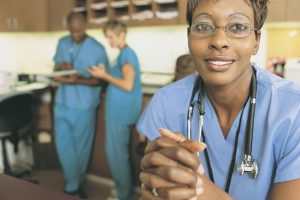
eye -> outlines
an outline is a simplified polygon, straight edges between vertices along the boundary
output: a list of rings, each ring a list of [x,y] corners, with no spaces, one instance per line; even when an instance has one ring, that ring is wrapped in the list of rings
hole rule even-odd
[[[195,33],[200,33],[213,32],[214,30],[214,29],[213,25],[206,23],[196,23],[198,24],[193,24],[192,27],[192,31]]]
[[[250,28],[251,27],[247,24],[237,23],[233,23],[235,24],[231,24],[226,27],[228,27],[228,31],[232,32],[233,33],[247,32]]]

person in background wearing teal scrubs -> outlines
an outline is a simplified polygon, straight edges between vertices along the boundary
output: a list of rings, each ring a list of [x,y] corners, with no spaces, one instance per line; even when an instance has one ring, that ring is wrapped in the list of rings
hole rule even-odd
[[[126,40],[127,26],[121,22],[116,20],[110,20],[104,26],[104,33],[111,46],[121,49],[116,62],[108,71],[101,65],[95,68],[89,68],[89,71],[93,76],[106,81],[109,83],[106,93],[105,106],[105,120],[106,132],[105,147],[106,155],[112,176],[116,183],[118,198],[121,200],[132,200],[133,185],[130,161],[130,150],[129,148],[131,131],[140,116],[142,105],[142,99],[141,76],[140,67],[137,56],[133,49],[128,46]]]
[[[64,174],[65,183],[64,192],[70,194],[79,196],[84,198],[85,195],[82,189],[84,182],[85,174],[89,161],[93,138],[96,125],[96,109],[99,103],[99,96],[101,88],[99,86],[99,80],[90,76],[86,69],[89,67],[101,64],[108,67],[108,59],[104,47],[93,38],[86,34],[86,22],[85,17],[78,13],[70,13],[67,18],[68,27],[70,34],[60,39],[58,44],[56,53],[54,57],[55,66],[55,70],[65,70],[76,69],[80,75],[59,76],[53,79],[61,83],[56,94],[54,113],[54,119],[55,141],[58,155]]]

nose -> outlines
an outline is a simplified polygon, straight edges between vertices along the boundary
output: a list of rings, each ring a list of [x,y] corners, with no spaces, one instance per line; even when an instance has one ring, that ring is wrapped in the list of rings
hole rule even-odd
[[[215,32],[210,38],[209,48],[212,49],[220,50],[224,49],[228,49],[229,47],[229,39],[225,31],[225,28],[222,26],[218,26],[220,27],[217,27]]]

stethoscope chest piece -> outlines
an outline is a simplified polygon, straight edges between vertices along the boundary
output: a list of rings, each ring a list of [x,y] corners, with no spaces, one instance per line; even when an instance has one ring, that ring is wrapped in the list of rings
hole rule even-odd
[[[237,169],[239,174],[242,175],[244,174],[244,172],[248,173],[249,177],[253,179],[255,179],[257,177],[258,173],[258,165],[256,161],[257,160],[252,159],[252,156],[250,155],[245,155],[243,161],[238,165]]]

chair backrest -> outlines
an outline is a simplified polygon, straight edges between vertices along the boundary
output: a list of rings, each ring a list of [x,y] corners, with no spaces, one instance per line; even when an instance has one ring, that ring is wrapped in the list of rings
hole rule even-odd
[[[12,137],[12,138],[16,138],[20,139],[20,138],[24,137],[32,131],[33,125],[33,95],[30,93],[21,92],[17,92],[3,96],[0,96],[0,132],[10,132]]]

